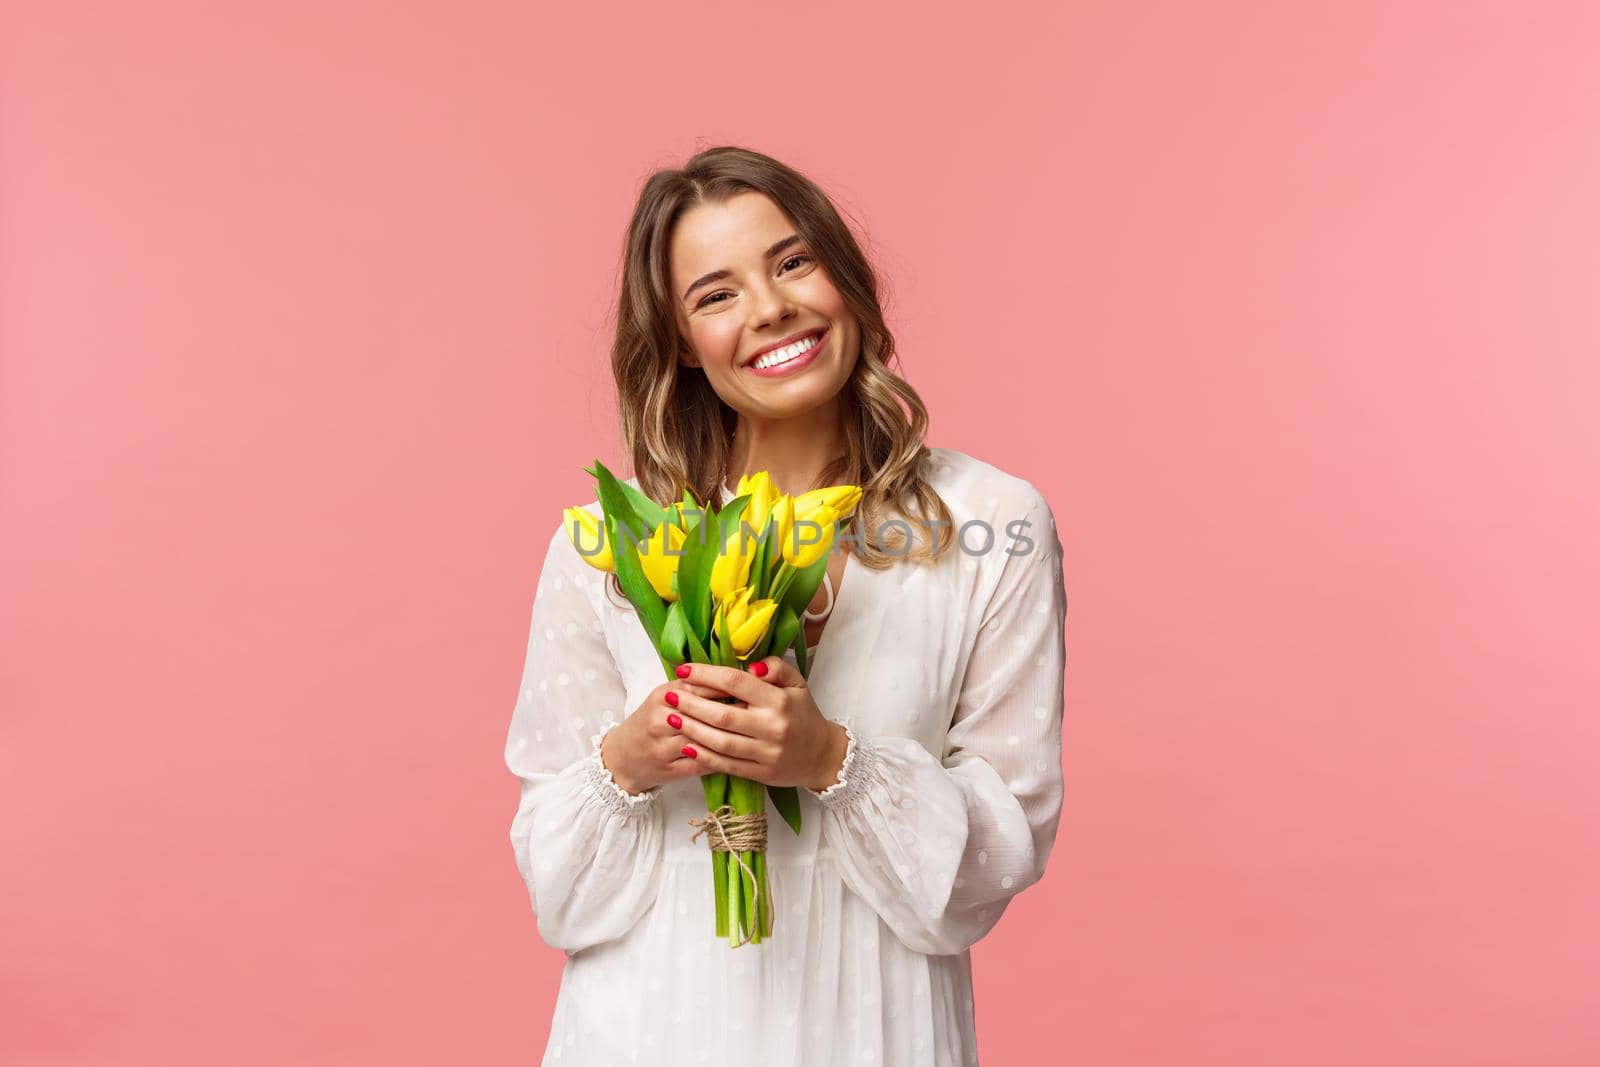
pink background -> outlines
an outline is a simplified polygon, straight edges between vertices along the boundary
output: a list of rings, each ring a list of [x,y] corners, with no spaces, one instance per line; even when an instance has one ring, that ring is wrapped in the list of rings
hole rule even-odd
[[[540,943],[507,838],[517,787],[501,762],[541,551],[563,505],[591,498],[581,464],[619,458],[605,352],[624,223],[644,175],[712,143],[747,143],[809,172],[860,219],[887,280],[906,372],[934,412],[931,443],[965,450],[1037,483],[1053,504],[1064,541],[1069,595],[1065,813],[1050,870],[975,951],[983,1062],[1109,1065],[1587,1065],[1600,1062],[1600,730],[1596,724],[1600,402],[1600,15],[1593,4],[1111,3],[941,13],[927,5],[669,6],[156,3],[7,4],[0,33],[0,866],[0,1062],[33,1064],[532,1064],[542,1049],[563,957]]]

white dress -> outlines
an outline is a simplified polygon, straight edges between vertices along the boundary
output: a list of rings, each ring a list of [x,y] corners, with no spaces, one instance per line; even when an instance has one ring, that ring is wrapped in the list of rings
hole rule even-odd
[[[957,450],[932,448],[927,477],[951,510],[956,532],[975,519],[987,523],[994,541],[984,553],[985,527],[975,524],[935,563],[905,562],[877,572],[848,556],[846,573],[818,644],[808,684],[822,713],[849,728],[849,746],[838,783],[820,793],[801,787],[802,831],[797,836],[769,805],[768,873],[776,910],[770,938],[736,948],[715,935],[711,855],[705,834],[692,843],[690,820],[706,814],[700,780],[678,779],[632,797],[615,784],[599,759],[599,739],[667,678],[631,606],[605,588],[608,576],[587,566],[557,522],[534,598],[525,667],[505,749],[506,766],[521,780],[520,802],[509,833],[543,941],[567,954],[542,1063],[590,1066],[757,1063],[774,1067],[920,1067],[977,1063],[970,947],[996,925],[1011,898],[1042,878],[1060,818],[1065,599],[1060,542],[1047,501],[1030,483]]]

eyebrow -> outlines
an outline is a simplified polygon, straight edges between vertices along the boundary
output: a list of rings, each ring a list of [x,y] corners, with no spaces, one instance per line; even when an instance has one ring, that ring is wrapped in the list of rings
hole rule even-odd
[[[705,274],[695,281],[684,291],[683,299],[687,300],[696,289],[715,281],[730,277],[732,272],[726,269],[722,269]],[[800,243],[802,239],[797,235],[791,235],[776,242],[765,251],[763,258],[770,259],[791,246]]]

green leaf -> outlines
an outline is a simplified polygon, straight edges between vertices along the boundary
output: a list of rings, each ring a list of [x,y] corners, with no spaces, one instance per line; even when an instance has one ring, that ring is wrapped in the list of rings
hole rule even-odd
[[[743,517],[744,512],[750,498],[750,494],[744,494],[729,501],[721,510],[716,513],[720,527],[722,543],[725,543],[739,528],[738,523]]]
[[[712,567],[720,546],[714,535],[719,525],[714,521],[702,518],[686,536],[678,568],[679,597],[684,606],[685,619],[688,629],[695,634],[708,634],[711,623],[711,610],[709,585]]]
[[[785,821],[797,835],[801,832],[802,816],[796,786],[777,787],[769,785],[767,790],[773,804]]]
[[[681,606],[675,602],[668,607],[658,646],[661,656],[675,666],[685,661],[684,650],[687,635]]]
[[[619,519],[608,513],[605,517],[607,536],[613,546],[618,582],[625,596],[633,604],[653,648],[659,649],[662,643],[662,632],[666,624],[667,608],[644,574],[639,561],[637,549],[629,542],[618,536]],[[673,665],[663,657],[663,666],[669,678],[674,676]]]
[[[684,632],[687,645],[687,659],[681,662],[712,663],[708,650],[699,637],[685,622]]]
[[[596,467],[600,472],[597,476],[597,493],[604,515],[609,519],[613,519],[632,534],[635,547],[646,538],[651,528],[640,515],[632,500],[624,490],[623,485],[602,465],[596,460]],[[621,542],[613,541],[613,547]]]
[[[770,648],[780,654],[793,643],[796,632],[801,629],[799,616],[786,603],[780,603],[774,615],[774,619],[770,634]]]
[[[599,481],[609,479],[629,502],[632,514],[642,520],[647,530],[652,530],[665,520],[665,512],[661,505],[649,498],[636,486],[616,478],[597,458],[594,462],[594,469],[584,468],[585,472],[590,474]]]

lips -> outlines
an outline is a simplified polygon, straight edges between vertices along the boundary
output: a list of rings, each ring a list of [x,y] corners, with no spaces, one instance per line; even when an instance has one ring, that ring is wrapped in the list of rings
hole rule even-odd
[[[820,336],[826,332],[827,327],[820,327],[800,332],[789,337],[764,347],[752,354],[741,366],[751,367],[755,360],[768,353],[788,346],[813,336]]]
[[[801,353],[780,363],[760,368],[753,362],[742,368],[742,372],[756,377],[770,379],[781,379],[803,374],[822,357],[828,332],[826,330]]]

